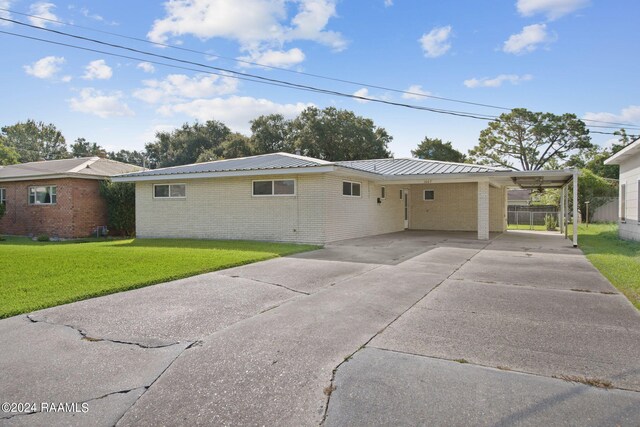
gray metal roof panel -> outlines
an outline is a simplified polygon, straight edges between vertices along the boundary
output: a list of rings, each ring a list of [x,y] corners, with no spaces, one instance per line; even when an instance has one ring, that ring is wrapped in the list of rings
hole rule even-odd
[[[460,173],[480,173],[501,171],[505,169],[481,165],[464,164],[409,158],[400,158],[398,159],[381,159],[369,160],[336,162],[336,165],[358,170],[385,175],[397,176],[416,175],[443,174]]]

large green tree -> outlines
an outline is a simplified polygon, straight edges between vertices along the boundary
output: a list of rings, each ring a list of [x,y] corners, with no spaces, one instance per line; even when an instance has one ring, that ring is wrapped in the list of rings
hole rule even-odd
[[[181,128],[168,132],[156,132],[156,142],[145,144],[146,151],[151,167],[165,167],[195,163],[203,152],[210,150],[218,157],[222,157],[223,151],[222,144],[232,132],[225,124],[214,120],[210,120],[203,123],[196,122],[192,124],[185,123]]]
[[[551,113],[532,112],[521,108],[517,108],[508,113],[501,114],[498,119],[489,123],[488,127],[481,132],[478,145],[469,151],[470,160],[475,163],[496,165],[517,170],[539,170],[544,169],[546,164],[554,159],[563,162],[570,155],[578,150],[590,149],[592,145],[588,130],[583,122],[573,114],[556,115]]]
[[[384,158],[392,156],[387,146],[393,138],[383,128],[377,127],[371,119],[355,115],[352,111],[335,109],[335,107],[329,107],[322,110],[315,107],[307,107],[291,124],[291,133],[289,137],[295,148],[300,150],[302,154],[330,161],[356,160],[365,159]]]
[[[70,147],[72,156],[77,158],[80,157],[91,157],[95,156],[103,158],[107,158],[107,153],[105,149],[96,143],[87,141],[85,138],[78,138]]]
[[[467,157],[464,154],[454,148],[453,147],[451,142],[443,143],[442,139],[425,137],[415,150],[410,150],[413,156],[421,159],[436,160],[441,161],[463,163]]]
[[[118,161],[135,165],[143,167],[148,166],[146,159],[147,155],[143,152],[134,150],[132,151],[126,150],[121,150],[117,152],[113,151],[107,153],[107,159]]]
[[[7,165],[15,164],[19,162],[19,155],[16,150],[12,147],[6,146],[3,142],[0,136],[0,166]]]
[[[606,159],[615,154],[631,143],[636,142],[633,138],[627,134],[625,129],[622,129],[613,133],[619,137],[618,143],[613,143],[610,148],[602,148],[596,145],[589,149],[583,150],[571,156],[565,166],[589,169],[595,174],[604,178],[615,179],[619,178],[619,165],[604,165]]]
[[[251,121],[251,130],[252,132],[251,141],[255,154],[263,154],[279,152],[294,152],[294,148],[290,137],[291,129],[291,121],[286,119],[280,114],[262,115]]]
[[[44,160],[51,160],[67,158],[70,156],[67,150],[65,138],[55,125],[42,122],[37,122],[33,120],[28,120],[25,122],[19,122],[13,125],[2,127],[0,135],[2,139],[3,144],[14,149],[18,154],[20,163]]]

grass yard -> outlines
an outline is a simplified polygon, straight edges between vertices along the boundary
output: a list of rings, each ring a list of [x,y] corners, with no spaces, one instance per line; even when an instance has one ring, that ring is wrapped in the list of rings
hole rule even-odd
[[[34,242],[29,239],[12,237],[0,242],[0,318],[89,298],[142,287],[167,281],[300,252],[316,249],[318,246],[247,241],[223,241],[158,239],[96,240],[81,243],[71,242]]]
[[[579,246],[593,265],[621,292],[631,301],[634,306],[640,310],[640,243],[622,240],[618,238],[618,226],[614,224],[591,224],[587,227],[581,224],[578,229],[579,235]],[[569,235],[574,231],[569,226]]]
[[[531,226],[527,224],[509,224],[508,227],[509,230],[528,230],[543,231],[547,231],[547,229],[545,225],[535,225]],[[556,230],[558,230],[557,227]]]

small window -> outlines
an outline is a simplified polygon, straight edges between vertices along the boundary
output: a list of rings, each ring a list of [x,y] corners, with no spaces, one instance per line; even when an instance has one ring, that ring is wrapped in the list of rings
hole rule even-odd
[[[380,195],[381,199],[385,199],[386,197],[386,190],[384,186],[382,186],[381,189],[381,194],[380,192],[381,196]]]
[[[29,187],[29,204],[33,205],[46,204],[57,204],[57,186],[40,186],[38,187]]]
[[[431,201],[435,200],[435,194],[434,190],[424,190],[424,200],[427,201]]]
[[[343,181],[343,195],[345,196],[360,197],[361,195],[361,184],[357,182]]]
[[[620,188],[620,221],[624,223],[625,221],[626,223],[626,185],[621,183]]]
[[[0,188],[0,204],[6,204],[6,189],[4,188]]]
[[[154,198],[186,198],[186,184],[155,184],[154,187]]]
[[[295,195],[295,180],[263,180],[259,181],[253,181],[253,196],[288,196]]]

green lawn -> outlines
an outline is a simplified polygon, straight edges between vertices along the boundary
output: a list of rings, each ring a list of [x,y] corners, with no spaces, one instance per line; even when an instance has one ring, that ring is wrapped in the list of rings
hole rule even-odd
[[[245,241],[224,241],[155,239],[101,240],[89,239],[83,243],[67,242],[34,242],[26,238],[8,238],[0,243],[0,319],[35,310],[190,276],[317,248],[316,246]]]
[[[618,227],[614,224],[591,224],[587,227],[581,224],[578,229],[579,237],[579,246],[593,265],[621,292],[629,299],[636,308],[640,309],[640,243],[622,240],[618,238]],[[570,225],[569,230],[569,236],[573,231]]]
[[[547,231],[547,229],[545,225],[533,225],[533,226],[522,224],[509,224],[508,227],[509,230],[528,230],[543,231]]]

